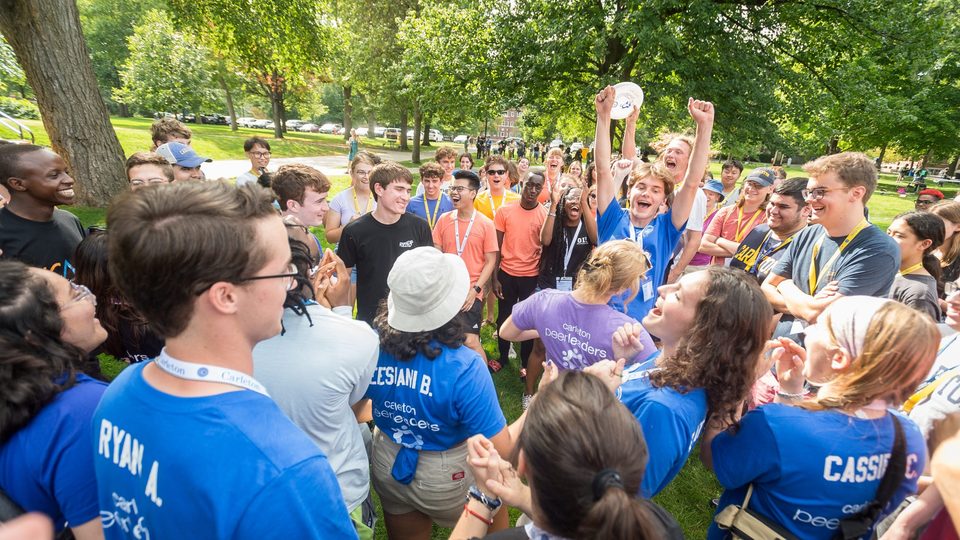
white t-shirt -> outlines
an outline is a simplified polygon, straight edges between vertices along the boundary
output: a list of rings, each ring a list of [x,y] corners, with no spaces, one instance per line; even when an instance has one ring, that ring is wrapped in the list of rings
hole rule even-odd
[[[926,439],[935,421],[942,419],[951,413],[960,412],[960,372],[957,372],[944,381],[928,396],[924,400],[917,403],[909,413],[909,417],[916,422]],[[935,362],[924,382],[918,387],[918,391],[935,381],[949,371],[960,366],[960,334],[954,334],[943,339]]]
[[[340,213],[340,225],[343,226],[350,222],[353,216],[358,214],[354,202],[354,188],[350,187],[337,194],[330,202],[330,210]],[[367,209],[372,212],[377,207],[377,203],[373,199],[373,194],[370,192],[366,208],[360,207],[360,214],[366,213]]]
[[[686,228],[687,231],[696,231],[698,232],[703,230],[703,223],[706,217],[707,199],[702,189],[698,188],[696,194],[694,202],[689,215]]]
[[[246,171],[237,177],[236,182],[236,186],[239,187],[249,183],[256,183],[259,177],[259,176],[250,171]]]
[[[379,357],[379,342],[377,336],[367,324],[334,313],[323,306],[311,305],[307,309],[308,316],[299,316],[290,309],[283,310],[283,327],[285,332],[257,345],[253,352],[255,378],[266,387],[270,395],[284,413],[313,440],[325,454],[337,477],[348,511],[352,511],[365,500],[369,492],[369,467],[364,442],[351,406],[362,399],[370,382]]]
[[[445,181],[441,183],[441,192],[445,194],[449,194],[449,189],[452,184],[452,181]],[[413,195],[417,196],[422,195],[424,191],[423,184],[419,183],[415,194]]]

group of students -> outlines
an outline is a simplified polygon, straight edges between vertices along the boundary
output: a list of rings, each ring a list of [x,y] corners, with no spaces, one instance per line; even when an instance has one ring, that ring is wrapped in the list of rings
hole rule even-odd
[[[924,273],[953,266],[958,248],[950,203],[897,217],[886,235],[866,220],[865,205],[877,185],[872,160],[854,152],[825,156],[804,166],[810,179],[781,181],[772,170],[753,171],[734,195],[741,168],[704,183],[714,116],[712,103],[691,99],[687,105],[696,135],[668,137],[657,161],[613,160],[610,129],[613,88],[597,94],[596,167],[566,175],[561,155],[548,153],[543,170],[520,168],[501,156],[488,156],[478,176],[471,160],[447,148],[420,169],[422,193],[413,196],[410,170],[361,150],[350,163],[351,186],[328,202],[331,182],[315,168],[290,164],[268,173],[269,142],[248,140],[252,180],[234,183],[173,176],[177,156],[190,158],[189,141],[173,141],[174,162],[133,161],[130,189],[108,207],[106,231],[88,232],[56,205],[72,203],[73,182],[57,154],[33,145],[0,145],[0,182],[11,191],[11,203],[0,211],[0,400],[0,489],[17,507],[49,516],[58,532],[68,527],[77,538],[373,537],[372,490],[377,491],[390,538],[429,538],[433,523],[453,527],[452,538],[683,538],[675,519],[650,500],[674,480],[695,448],[724,489],[708,537],[775,538],[860,538],[890,513],[887,538],[906,538],[926,524],[928,538],[942,538],[958,524],[957,460],[944,453],[958,446],[955,391],[960,380],[955,334],[941,339],[935,316],[909,300]],[[512,342],[520,342],[526,387],[523,415],[507,424],[479,336],[490,291],[495,296],[500,360],[507,361]],[[82,373],[89,354],[103,349],[132,363],[109,386]],[[949,281],[933,302],[951,330],[960,330],[960,295]],[[636,111],[626,119],[622,156],[635,156]],[[504,506],[518,507],[526,517],[512,530]],[[320,227],[337,250],[326,250],[310,228]],[[923,488],[916,503],[900,504]]]

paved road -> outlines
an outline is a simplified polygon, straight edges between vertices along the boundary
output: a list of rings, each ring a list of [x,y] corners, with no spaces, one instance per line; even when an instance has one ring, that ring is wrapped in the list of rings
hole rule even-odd
[[[315,168],[327,175],[341,175],[347,172],[347,158],[345,154],[330,156],[303,157],[285,158],[275,158],[271,160],[269,170],[274,171],[281,165],[295,163],[305,164]],[[202,170],[208,179],[229,178],[234,178],[248,170],[251,162],[245,160],[216,160],[202,165]],[[397,161],[409,160],[411,156],[410,152],[377,149],[372,151],[386,159]],[[421,159],[428,159],[432,158],[435,148],[421,149]],[[412,168],[410,170],[416,172],[418,168]]]

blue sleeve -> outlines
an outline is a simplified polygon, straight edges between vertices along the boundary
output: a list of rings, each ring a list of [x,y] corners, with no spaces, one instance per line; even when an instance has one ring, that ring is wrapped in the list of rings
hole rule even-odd
[[[417,195],[410,199],[406,208],[406,213],[418,216],[425,219],[425,214],[422,207],[423,203],[423,196]]]
[[[620,207],[615,197],[614,197],[606,209],[600,212],[598,219],[598,237],[599,243],[623,238],[622,227],[623,218],[626,211]]]
[[[94,467],[94,455],[93,442],[90,436],[94,412],[105,390],[105,385],[98,383],[85,383],[75,387],[69,404],[64,403],[71,408],[67,423],[62,424],[57,434],[57,446],[53,450],[54,454],[49,456],[50,486],[65,519],[72,525],[80,525],[99,517],[99,502]]]
[[[288,469],[264,487],[244,510],[232,538],[238,540],[261,540],[265,538],[312,539],[343,538],[359,538],[349,516],[334,474],[325,458],[317,456]]]
[[[678,421],[677,415],[666,406],[655,401],[644,400],[633,413],[640,423],[648,448],[648,462],[641,486],[641,492],[644,498],[651,498],[665,488],[671,479],[675,470],[679,469],[677,463],[685,460],[690,443]]]
[[[543,305],[543,297],[546,291],[540,291],[517,304],[513,308],[511,315],[513,324],[520,330],[527,330],[536,329],[536,320],[541,314],[541,308]]]
[[[495,436],[506,427],[506,421],[500,406],[497,393],[486,367],[479,359],[476,354],[472,353],[474,361],[470,361],[458,379],[455,387],[457,394],[454,403],[455,411],[461,425],[461,430],[469,436],[481,434],[488,438]]]
[[[720,484],[726,489],[736,489],[756,480],[767,481],[775,480],[779,474],[779,464],[781,459],[777,443],[762,407],[747,413],[742,419],[736,431],[730,430],[720,433],[713,441],[711,447],[715,474]]]

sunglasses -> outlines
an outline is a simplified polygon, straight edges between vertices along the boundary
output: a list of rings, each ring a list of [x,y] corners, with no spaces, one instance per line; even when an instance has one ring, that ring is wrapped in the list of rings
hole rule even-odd
[[[506,170],[500,169],[495,170],[493,169],[488,169],[487,172],[488,175],[502,175],[506,173]]]

